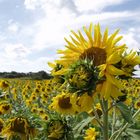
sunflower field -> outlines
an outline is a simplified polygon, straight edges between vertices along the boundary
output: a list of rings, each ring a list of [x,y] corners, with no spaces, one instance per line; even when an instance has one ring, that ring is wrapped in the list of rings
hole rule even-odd
[[[60,55],[60,59],[54,61],[54,63],[47,63],[52,68],[51,72],[52,78],[47,80],[36,80],[14,79],[0,79],[0,140],[140,140],[140,80],[134,77],[135,66],[140,65],[140,57],[138,53],[132,50],[128,50],[128,47],[124,44],[118,43],[123,37],[118,35],[119,30],[116,30],[113,34],[109,35],[107,27],[102,35],[99,23],[94,26],[91,23],[89,27],[83,27],[83,31],[76,32],[72,31],[69,39],[65,38],[66,43],[65,50],[57,50]]]

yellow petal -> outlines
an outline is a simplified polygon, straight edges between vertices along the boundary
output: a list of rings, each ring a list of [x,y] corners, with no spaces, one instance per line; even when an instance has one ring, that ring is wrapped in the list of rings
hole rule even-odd
[[[112,75],[125,75],[125,72],[119,69],[112,65],[107,65],[107,69],[106,67],[107,74],[108,73]]]
[[[103,64],[99,66],[98,67],[100,71],[99,74],[99,77],[103,77],[105,75],[105,71],[107,64]]]
[[[108,64],[114,64],[118,63],[121,59],[121,56],[120,55],[117,51],[113,53],[106,59],[108,60],[106,60]]]
[[[122,85],[120,81],[115,78],[115,77],[111,75],[106,73],[106,76],[107,80],[108,80],[117,87],[121,89],[122,89]]]
[[[124,37],[120,36],[113,41],[113,45],[114,45],[118,42]]]
[[[101,91],[101,98],[105,97],[103,98],[108,99],[110,97],[111,91],[111,83],[109,81],[105,81],[104,83],[103,81],[103,85]]]
[[[111,92],[111,96],[116,99],[119,97],[117,96],[122,96],[123,94],[117,87],[113,86],[113,91]]]
[[[83,27],[84,31],[86,34],[89,40],[91,45],[93,44],[92,34],[85,28],[87,27]]]
[[[103,40],[103,45],[105,45],[107,41],[108,37],[108,29],[107,27],[104,33]]]
[[[81,44],[79,42],[70,35],[70,37],[74,43],[74,44],[79,46]]]
[[[113,40],[117,34],[118,34],[119,30],[117,30],[108,38],[107,43],[107,48],[111,49]]]
[[[54,63],[48,62],[48,65],[52,68],[54,68],[56,65]]]
[[[64,75],[68,70],[69,69],[64,69],[64,68],[56,72],[53,72],[52,75]]]

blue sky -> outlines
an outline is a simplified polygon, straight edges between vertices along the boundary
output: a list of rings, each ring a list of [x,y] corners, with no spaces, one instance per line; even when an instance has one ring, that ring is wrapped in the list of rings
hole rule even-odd
[[[49,71],[50,69],[47,64],[47,62],[51,62],[57,58],[56,49],[63,49],[65,44],[64,37],[69,37],[71,28],[75,31],[82,28],[84,25],[88,26],[91,22],[94,24],[100,23],[102,31],[104,31],[105,27],[108,27],[111,34],[115,29],[120,28],[120,34],[124,36],[122,41],[127,44],[130,49],[138,50],[140,47],[140,0],[0,0],[0,57],[1,55],[0,64],[0,71],[10,71],[27,72],[31,71],[35,72],[41,70]]]

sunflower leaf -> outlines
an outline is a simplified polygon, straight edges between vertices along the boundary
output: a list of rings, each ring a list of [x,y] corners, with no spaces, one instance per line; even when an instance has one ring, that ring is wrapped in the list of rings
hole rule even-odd
[[[129,128],[128,127],[127,132],[131,137],[131,140],[140,140],[140,130],[138,129],[134,129]]]
[[[74,130],[78,130],[79,134],[81,132],[83,128],[91,122],[95,117],[89,117],[85,119],[79,123],[74,127]]]
[[[129,109],[127,105],[126,105],[122,102],[118,102],[116,105],[119,110],[120,110],[121,114],[125,120],[126,121],[129,123],[133,123],[133,120],[131,110]]]

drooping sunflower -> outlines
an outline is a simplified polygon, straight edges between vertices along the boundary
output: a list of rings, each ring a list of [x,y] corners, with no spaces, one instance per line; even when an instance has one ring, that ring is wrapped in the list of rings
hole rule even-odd
[[[64,114],[68,114],[66,115],[71,114],[75,114],[76,112],[76,95],[72,95],[68,93],[64,93],[64,92],[60,94],[59,94],[55,97],[53,97],[52,102],[49,107],[51,110],[54,110],[58,112]]]
[[[21,140],[28,140],[30,136],[31,137],[33,138],[34,135],[35,137],[35,129],[30,127],[30,126],[27,120],[21,117],[16,117],[14,118],[9,120],[9,122],[7,126],[3,129],[1,133],[2,137],[6,137],[7,139],[8,140],[14,139],[14,138],[16,139],[17,138]]]
[[[74,63],[79,60],[83,60],[87,59],[91,61],[93,61],[93,65],[99,68],[99,77],[103,79],[104,80],[100,81],[101,86],[100,92],[101,98],[103,98],[107,99],[110,97],[117,98],[117,97],[122,95],[122,93],[118,90],[122,88],[122,87],[121,83],[117,80],[117,77],[123,75],[131,76],[130,75],[132,68],[135,65],[140,63],[140,60],[138,56],[134,53],[129,54],[125,55],[124,54],[127,48],[125,44],[123,44],[119,45],[118,43],[122,38],[122,36],[117,36],[119,30],[116,30],[112,35],[108,36],[108,31],[107,27],[102,37],[102,35],[100,29],[100,25],[98,24],[94,26],[94,36],[93,33],[93,28],[92,24],[87,28],[85,27],[83,28],[86,35],[86,38],[79,30],[77,34],[73,31],[71,31],[73,35],[72,37],[70,34],[71,41],[65,38],[66,42],[67,42],[66,49],[64,50],[60,50],[57,52],[63,55],[59,60],[55,61],[64,67],[52,74],[57,75],[64,75],[68,70],[70,65]],[[129,66],[126,64],[127,62],[130,66],[133,62],[133,64],[130,71],[127,71],[126,67]],[[129,59],[131,59],[131,63],[128,63]]]

